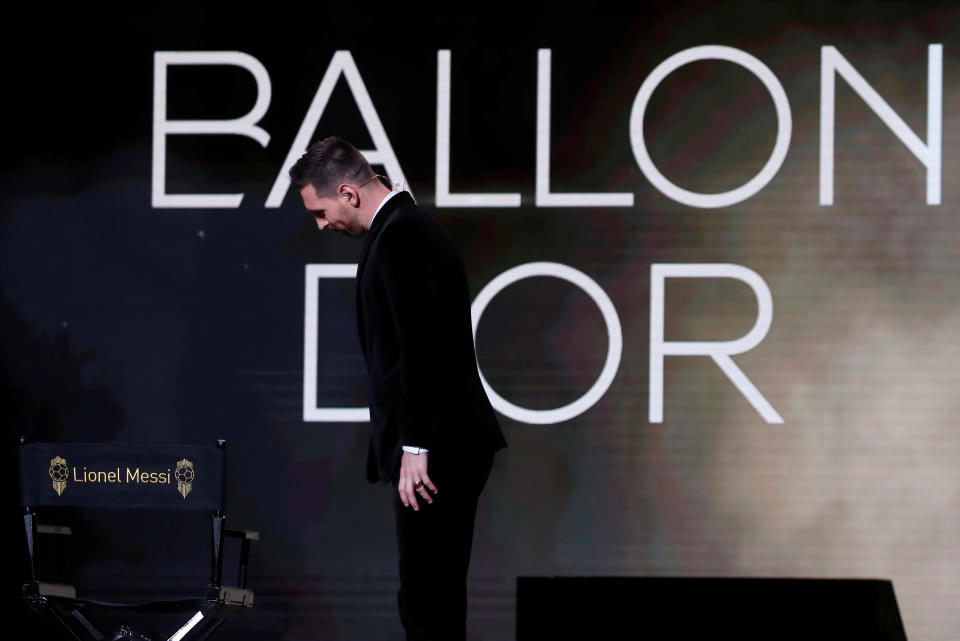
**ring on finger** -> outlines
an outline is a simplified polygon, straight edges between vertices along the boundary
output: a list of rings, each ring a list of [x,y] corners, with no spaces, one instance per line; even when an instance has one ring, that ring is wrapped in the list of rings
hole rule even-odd
[[[423,487],[424,484],[422,480],[419,480],[415,482],[414,487],[415,490],[418,490]]]

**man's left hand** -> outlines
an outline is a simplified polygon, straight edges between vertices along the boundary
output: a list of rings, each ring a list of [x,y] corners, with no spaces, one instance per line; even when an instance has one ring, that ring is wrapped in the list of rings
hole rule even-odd
[[[417,494],[430,505],[433,501],[430,492],[437,495],[438,491],[427,474],[428,453],[415,454],[403,451],[397,490],[405,507],[412,507],[414,511],[419,511],[419,506],[417,500]]]

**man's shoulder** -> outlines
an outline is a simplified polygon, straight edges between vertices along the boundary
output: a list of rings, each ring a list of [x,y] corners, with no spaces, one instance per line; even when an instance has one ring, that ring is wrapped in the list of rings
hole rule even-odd
[[[386,220],[383,229],[383,233],[391,236],[399,234],[421,232],[431,229],[436,230],[442,227],[431,214],[411,199],[406,199],[397,205]]]
[[[429,263],[434,262],[446,263],[457,260],[461,261],[460,254],[453,239],[445,227],[426,210],[410,200],[394,209],[384,223],[375,242],[374,252],[381,258],[388,262],[395,260]]]
[[[408,192],[403,192],[394,198],[398,201],[395,207],[392,215],[387,222],[395,222],[400,219],[407,220],[418,220],[424,218],[432,218],[428,212],[415,201],[411,197]]]

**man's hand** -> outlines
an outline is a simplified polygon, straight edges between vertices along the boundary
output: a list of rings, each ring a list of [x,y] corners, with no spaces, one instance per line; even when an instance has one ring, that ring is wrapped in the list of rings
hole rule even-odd
[[[412,507],[414,511],[419,511],[419,506],[416,498],[418,494],[428,503],[432,504],[433,500],[428,490],[437,495],[438,491],[427,474],[428,453],[413,454],[409,452],[403,452],[401,461],[401,465],[397,489],[404,506]]]

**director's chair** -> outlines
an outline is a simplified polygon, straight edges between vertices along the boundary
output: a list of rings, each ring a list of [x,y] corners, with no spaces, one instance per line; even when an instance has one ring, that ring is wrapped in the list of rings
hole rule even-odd
[[[53,617],[65,630],[70,638],[80,641],[156,641],[204,641],[220,627],[226,618],[253,607],[254,593],[245,586],[251,541],[259,540],[258,532],[224,528],[225,466],[226,441],[218,440],[215,447],[61,443],[27,443],[22,438],[19,453],[21,496],[31,579],[23,585],[23,598],[34,612]],[[211,557],[210,580],[198,598],[129,603],[110,603],[78,597],[76,588],[65,581],[66,542],[72,534],[70,527],[38,523],[38,508],[55,506],[205,511],[211,514]],[[93,620],[92,611],[103,607],[117,612],[166,613],[185,612],[185,619],[171,636],[145,636],[126,624],[108,636]],[[40,537],[59,539],[56,557],[61,581],[47,581],[40,578]],[[239,540],[238,586],[223,586],[222,573],[225,537]]]

